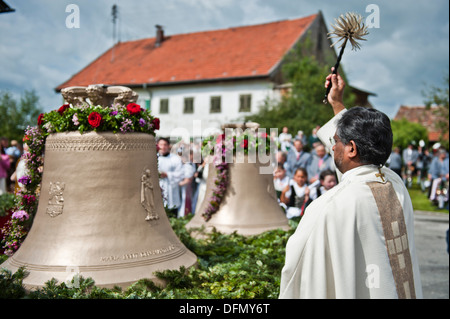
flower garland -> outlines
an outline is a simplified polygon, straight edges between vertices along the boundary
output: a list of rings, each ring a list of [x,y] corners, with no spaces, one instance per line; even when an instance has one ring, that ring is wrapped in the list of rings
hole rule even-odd
[[[37,210],[38,199],[40,192],[40,184],[42,176],[43,156],[45,139],[41,130],[37,127],[32,127],[28,126],[22,141],[28,145],[29,151],[22,155],[21,160],[25,160],[26,171],[26,175],[22,177],[17,181],[24,186],[16,192],[16,196],[14,211],[10,219],[5,225],[2,230],[3,235],[2,242],[2,246],[4,250],[4,254],[11,257],[19,247],[25,238],[31,226],[33,218]]]
[[[80,106],[72,107],[68,104],[63,105],[57,110],[52,111],[46,114],[41,114],[38,119],[38,125],[42,130],[45,136],[51,133],[70,131],[78,131],[81,133],[88,131],[111,131],[114,133],[120,132],[124,133],[129,132],[137,132],[148,133],[154,135],[154,131],[159,129],[160,123],[159,119],[152,116],[149,111],[142,109],[137,103],[129,103],[126,107],[119,104],[114,104],[109,107],[95,106],[85,103]]]
[[[45,139],[49,134],[70,131],[79,131],[81,134],[88,131],[112,131],[113,133],[140,132],[154,135],[155,130],[160,130],[160,119],[152,116],[149,111],[141,108],[138,104],[130,103],[126,107],[119,104],[111,105],[110,107],[94,106],[86,103],[73,108],[68,104],[64,104],[58,109],[45,114],[40,114],[35,127],[27,127],[23,140],[30,150],[22,155],[21,160],[25,160],[26,174],[17,181],[24,186],[16,194],[15,208],[10,220],[5,225],[2,230],[3,236],[1,243],[5,255],[12,256],[19,248],[31,227],[33,219],[37,211],[44,160]]]
[[[214,213],[216,213],[219,209],[222,201],[225,196],[229,182],[229,166],[225,159],[228,152],[232,151],[234,155],[240,150],[244,152],[244,154],[248,155],[249,149],[253,148],[256,150],[264,146],[267,154],[270,150],[270,139],[266,133],[263,133],[258,136],[254,134],[249,134],[246,132],[239,136],[234,136],[230,139],[226,139],[225,133],[216,137],[211,136],[205,139],[202,144],[202,151],[204,156],[213,155],[213,159],[212,161],[216,170],[216,178],[214,182],[215,187],[214,188],[208,205],[202,215],[205,221],[209,221]]]
[[[229,179],[228,168],[228,164],[224,161],[227,149],[225,145],[225,139],[223,134],[216,138],[216,143],[214,149],[219,152],[216,152],[217,157],[213,160],[216,170],[216,179],[214,182],[215,188],[213,189],[212,196],[210,199],[209,204],[205,210],[202,214],[203,218],[207,221],[211,218],[213,214],[217,212],[224,197],[228,186]],[[211,139],[205,139],[202,144],[207,146]],[[203,152],[205,149],[203,147]]]

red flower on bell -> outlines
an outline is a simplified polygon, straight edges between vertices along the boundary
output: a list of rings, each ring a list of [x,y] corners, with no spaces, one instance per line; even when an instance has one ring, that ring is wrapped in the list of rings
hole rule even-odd
[[[127,110],[130,114],[131,115],[139,114],[141,111],[141,106],[135,103],[129,103],[126,108]]]
[[[160,128],[160,119],[158,118],[154,118],[152,121],[152,123],[154,127],[155,130],[159,130]]]
[[[70,105],[69,104],[65,104],[63,105],[59,108],[57,112],[61,115],[63,115],[64,112],[69,108],[70,108]]]
[[[44,114],[42,113],[40,114],[39,114],[37,122],[38,126],[41,126],[43,123]]]
[[[102,121],[102,116],[97,112],[91,112],[88,117],[88,121],[91,126],[95,128],[99,127]]]

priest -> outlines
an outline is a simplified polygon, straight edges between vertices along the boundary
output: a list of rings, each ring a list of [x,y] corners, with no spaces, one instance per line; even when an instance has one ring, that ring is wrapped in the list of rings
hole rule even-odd
[[[285,264],[282,271],[279,298],[344,298],[348,299],[361,298],[390,298],[395,299],[422,298],[422,290],[414,238],[414,220],[412,203],[405,185],[399,176],[384,165],[391,152],[392,146],[392,132],[389,118],[384,114],[376,110],[357,107],[346,110],[343,104],[344,81],[338,74],[330,74],[326,80],[325,87],[332,86],[327,99],[333,109],[335,116],[319,130],[318,136],[332,154],[337,169],[339,184],[310,204],[296,230],[287,243]]]
[[[181,159],[178,155],[170,153],[170,141],[165,138],[160,138],[158,141],[158,167],[160,180],[160,184],[163,194],[164,204],[175,217],[181,204],[181,196],[179,183],[183,180],[184,176],[183,164]]]

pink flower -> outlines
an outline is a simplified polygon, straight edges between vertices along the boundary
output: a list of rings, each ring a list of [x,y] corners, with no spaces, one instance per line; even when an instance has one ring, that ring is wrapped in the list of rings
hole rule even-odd
[[[74,125],[78,126],[80,124],[79,121],[77,114],[78,113],[75,113],[72,118],[72,123],[73,121]]]
[[[19,211],[14,212],[11,217],[13,219],[17,219],[21,221],[28,220],[29,218],[29,216],[27,212],[23,210],[19,210]]]

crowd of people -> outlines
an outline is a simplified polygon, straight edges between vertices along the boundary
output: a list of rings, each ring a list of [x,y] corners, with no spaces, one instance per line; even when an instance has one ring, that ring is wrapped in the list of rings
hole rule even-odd
[[[428,197],[431,202],[442,208],[446,205],[448,206],[449,161],[449,156],[447,150],[438,143],[434,144],[430,149],[426,147],[424,142],[420,141],[416,148],[416,142],[409,143],[408,147],[401,151],[399,147],[395,147],[388,160],[386,165],[389,167],[401,177],[408,188],[412,187],[413,181],[413,177],[416,177],[416,182],[421,188],[423,192],[427,192]]]
[[[289,133],[289,129],[285,126],[279,136],[273,136],[277,145],[273,170],[273,181],[278,201],[288,218],[292,218],[302,216],[307,206],[314,200],[338,184],[335,164],[332,157],[317,137],[316,132],[320,127],[313,128],[311,136],[306,136],[301,130],[294,136]],[[170,140],[161,137],[158,142],[158,158],[160,174],[160,185],[162,189],[165,203],[172,215],[180,217],[195,213],[204,197],[208,170],[208,166],[205,162],[197,163],[193,160],[193,154],[200,151],[200,144],[191,143],[184,146],[190,148],[189,155],[183,155],[182,149],[183,145],[176,151],[171,151]],[[385,164],[402,177],[407,186],[411,186],[413,176],[417,176],[417,183],[421,185],[423,191],[427,192],[430,200],[443,208],[442,203],[448,203],[448,175],[449,167],[447,151],[438,145],[429,150],[421,142],[417,149],[413,143],[402,151],[397,146]]]
[[[288,218],[301,216],[304,210],[309,203],[336,185],[337,181],[334,163],[330,155],[315,134],[319,127],[315,128],[309,139],[300,132],[293,138],[289,133],[286,126],[280,135],[274,138],[277,145],[273,170],[273,181],[279,203],[285,211]],[[192,143],[188,144],[178,143],[177,150],[173,150],[168,139],[161,137],[158,141],[158,161],[161,187],[166,207],[172,216],[182,217],[195,212],[204,198],[208,173],[208,166],[205,161],[196,164],[193,160],[194,154],[200,151],[200,144]],[[189,147],[189,155],[185,155],[182,147]]]
[[[288,128],[284,126],[281,135],[273,137],[278,146],[276,150],[276,159],[273,172],[273,180],[278,200],[288,218],[301,216],[308,205],[314,200],[337,184],[337,179],[334,161],[316,135],[319,126],[313,129],[312,134],[308,137],[300,130],[294,137],[290,134]],[[195,213],[204,197],[208,168],[205,162],[197,163],[193,159],[194,154],[200,152],[201,143],[189,143],[190,150],[187,155],[180,149],[173,153],[169,140],[161,137],[158,141],[158,161],[160,173],[160,183],[166,205],[173,216],[183,217],[191,213]],[[448,152],[437,143],[429,150],[421,140],[417,146],[412,142],[406,149],[402,150],[398,147],[394,148],[386,164],[403,179],[408,188],[412,186],[413,177],[415,177],[423,192],[427,192],[428,199],[441,208],[448,205],[449,159]],[[7,192],[13,192],[18,179],[16,171],[20,171],[20,158],[24,151],[23,145],[14,140],[10,141],[5,137],[1,137],[0,179],[0,195]]]
[[[8,137],[1,137],[0,140],[1,157],[0,160],[0,195],[7,193],[13,193],[15,189],[15,185],[18,179],[17,175],[18,166],[19,162],[24,151],[23,144],[19,143],[18,141],[14,140],[9,141]]]
[[[160,137],[157,143],[158,155],[158,164],[160,184],[165,205],[168,210],[169,217],[183,217],[191,213],[195,213],[199,195],[203,169],[205,165],[194,163],[193,158],[194,149],[189,150],[189,155],[183,155],[186,153],[181,150],[175,153],[171,151],[170,139]]]
[[[313,201],[337,184],[336,168],[332,157],[327,151],[325,147],[320,141],[316,134],[320,127],[318,126],[312,130],[312,134],[307,138],[302,131],[298,131],[294,138],[289,132],[288,127],[283,127],[282,132],[278,137],[277,141],[279,148],[276,155],[277,163],[274,173],[274,185],[280,205],[282,206],[288,218],[292,218],[302,216],[307,206]]]

